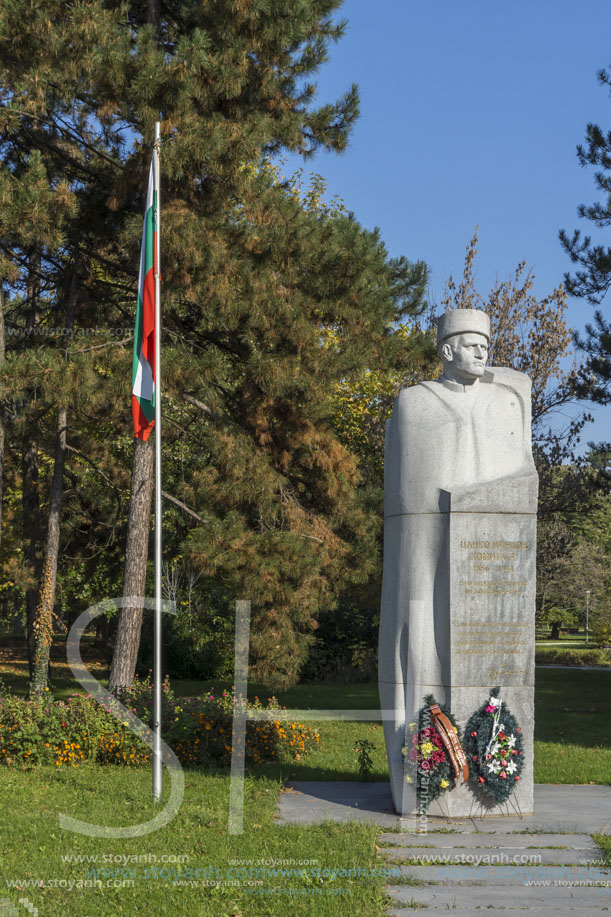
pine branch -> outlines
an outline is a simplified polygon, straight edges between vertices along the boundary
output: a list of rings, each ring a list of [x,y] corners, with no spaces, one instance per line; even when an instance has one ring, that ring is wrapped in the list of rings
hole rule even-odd
[[[177,498],[166,491],[162,489],[162,496],[169,501],[181,509],[189,515],[201,523],[206,525],[209,522],[201,516],[195,511]]]
[[[97,464],[76,447],[66,444],[66,450],[77,455],[93,468],[100,477],[102,477],[105,482],[114,489],[120,500],[120,494],[122,490],[126,493],[129,492],[127,488],[121,488],[117,487],[116,483],[101,471]]]
[[[218,419],[218,415],[213,412],[207,405],[197,399],[193,396],[187,394],[183,394],[184,400],[196,407],[211,418],[214,419]]]

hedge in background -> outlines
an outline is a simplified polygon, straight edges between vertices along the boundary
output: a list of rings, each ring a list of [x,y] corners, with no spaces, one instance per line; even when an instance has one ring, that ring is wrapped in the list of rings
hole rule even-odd
[[[611,650],[602,648],[585,649],[579,648],[562,648],[547,647],[543,648],[537,648],[535,652],[535,662],[539,665],[551,664],[564,665],[602,665],[611,666]]]

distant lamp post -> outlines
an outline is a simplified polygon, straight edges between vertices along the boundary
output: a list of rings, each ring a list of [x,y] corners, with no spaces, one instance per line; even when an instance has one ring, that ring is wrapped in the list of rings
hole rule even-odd
[[[590,643],[589,642],[589,602],[591,590],[586,590],[586,644]]]

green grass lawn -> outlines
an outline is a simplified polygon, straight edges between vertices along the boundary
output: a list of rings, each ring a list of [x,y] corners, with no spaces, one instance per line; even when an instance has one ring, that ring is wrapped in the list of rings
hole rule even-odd
[[[611,684],[611,671],[598,671],[571,669],[552,669],[538,668],[536,672],[535,717],[535,783],[588,783],[611,784],[611,724],[608,713]]]
[[[563,631],[559,635],[558,640],[549,641],[550,633],[551,633],[550,629],[536,628],[536,641],[543,643],[547,641],[552,642],[556,642],[581,644],[585,644],[586,637],[585,634],[585,629],[573,634]],[[593,643],[593,637],[590,630],[589,640],[591,646]]]
[[[28,691],[28,673],[27,654],[25,638],[5,631],[0,633],[0,685],[4,685],[15,694],[26,695]],[[66,660],[66,636],[56,634],[53,638],[49,679],[55,697],[63,699],[82,688],[75,680]],[[107,686],[108,663],[102,652],[94,647],[94,636],[86,633],[81,640],[81,650],[83,661],[95,678]]]
[[[185,770],[185,797],[177,816],[164,828],[142,837],[125,840],[103,839],[66,832],[58,824],[59,812],[99,825],[128,825],[148,821],[159,809],[151,800],[151,769],[134,770],[112,767],[91,766],[68,770],[35,769],[27,772],[4,769],[0,774],[3,799],[10,800],[10,818],[3,818],[0,871],[0,901],[6,897],[15,905],[23,897],[39,908],[41,917],[96,917],[100,915],[148,915],[225,917],[269,915],[360,915],[370,917],[384,914],[383,877],[374,874],[383,864],[376,850],[377,827],[353,824],[304,827],[278,826],[273,822],[279,783],[259,772],[245,780],[244,833],[231,836],[227,831],[229,784],[228,774]],[[353,878],[340,874],[352,868]]]

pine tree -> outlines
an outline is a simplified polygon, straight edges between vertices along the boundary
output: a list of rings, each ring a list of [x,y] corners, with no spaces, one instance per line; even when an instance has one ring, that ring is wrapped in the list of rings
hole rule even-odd
[[[561,243],[573,263],[578,266],[574,274],[565,273],[565,287],[571,295],[585,298],[594,305],[600,305],[605,299],[611,287],[611,247],[594,243],[590,235],[582,236],[580,230],[575,230],[571,236],[562,229],[559,234]],[[580,378],[579,394],[601,404],[611,403],[611,324],[604,318],[601,309],[596,309],[594,323],[586,325],[586,337],[583,341],[577,335],[577,342],[588,356]],[[594,174],[596,188],[605,195],[603,200],[588,206],[583,204],[578,207],[579,216],[589,220],[598,228],[603,229],[611,225],[611,131],[606,133],[597,125],[590,123],[586,129],[586,144],[577,146],[577,156],[581,166],[595,166],[598,170]],[[600,84],[611,89],[611,73],[603,69],[597,74]]]
[[[425,271],[404,261],[390,262],[376,234],[364,232],[352,218],[308,207],[264,169],[252,175],[253,184],[240,203],[240,223],[231,212],[225,216],[230,239],[223,265],[225,275],[203,274],[215,313],[224,316],[225,327],[215,327],[207,320],[184,338],[189,313],[181,317],[183,339],[190,347],[176,348],[170,373],[166,375],[168,414],[182,429],[192,431],[193,447],[202,457],[182,483],[182,496],[206,518],[206,524],[193,527],[182,544],[193,566],[206,576],[222,578],[230,592],[250,596],[254,606],[253,646],[257,677],[288,683],[296,678],[320,610],[332,605],[350,582],[365,583],[378,567],[377,517],[364,502],[356,461],[335,433],[339,381],[360,379],[365,364],[398,371],[410,352],[406,342],[392,333],[391,324],[420,308]],[[199,364],[204,374],[192,371]]]
[[[133,324],[137,254],[153,124],[162,112],[162,169],[164,454],[174,457],[185,440],[190,461],[166,463],[164,525],[168,555],[183,552],[203,579],[222,585],[228,597],[250,597],[255,611],[252,633],[256,673],[286,683],[296,679],[321,607],[331,607],[347,583],[365,582],[376,564],[376,520],[361,498],[357,462],[336,434],[334,387],[342,380],[358,379],[367,365],[398,372],[411,350],[391,329],[421,309],[425,267],[389,258],[377,234],[364,231],[352,216],[328,211],[316,195],[305,201],[265,163],[283,149],[310,155],[319,147],[342,151],[359,108],[354,86],[336,103],[314,108],[315,74],[345,27],[332,21],[340,0],[264,0],[140,3],[124,4],[92,0],[68,9],[57,0],[17,1],[0,9],[0,194],[13,205],[0,218],[0,241],[13,274],[12,301],[18,302],[28,258],[39,257],[44,286],[38,325],[50,324],[67,287],[70,265],[79,250],[79,287],[83,308],[75,314],[75,331],[103,327],[110,333]],[[124,500],[129,464],[129,348],[123,342],[95,338],[90,331],[74,341],[66,367],[59,344],[31,357],[29,346],[6,353],[19,379],[39,377],[47,417],[56,407],[60,368],[62,397],[70,416],[64,528],[77,533],[83,495],[81,460],[122,486],[111,537],[127,523]],[[106,518],[111,498],[98,479],[95,490],[99,519]],[[22,404],[21,385],[12,382],[11,398]],[[53,453],[49,435],[45,436],[45,454]],[[331,328],[335,345],[323,346]]]

